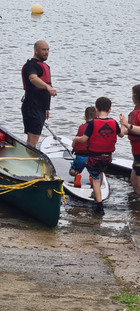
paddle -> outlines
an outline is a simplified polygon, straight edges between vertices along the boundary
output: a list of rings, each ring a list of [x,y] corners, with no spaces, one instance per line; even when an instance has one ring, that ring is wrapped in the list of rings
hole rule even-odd
[[[15,148],[15,146],[11,145],[7,145],[3,142],[0,143],[0,148]]]
[[[52,130],[50,130],[49,125],[46,123],[44,124],[46,128],[47,128],[54,138],[56,140],[62,145],[70,156],[71,158],[75,158],[74,157],[72,153],[62,141],[59,137],[54,134]],[[64,158],[68,158],[65,153]]]
[[[32,161],[35,160],[37,161],[44,160],[44,158],[40,158],[34,157],[30,158],[22,157],[24,158],[14,157],[0,157],[0,161],[9,160],[21,161],[32,160]]]

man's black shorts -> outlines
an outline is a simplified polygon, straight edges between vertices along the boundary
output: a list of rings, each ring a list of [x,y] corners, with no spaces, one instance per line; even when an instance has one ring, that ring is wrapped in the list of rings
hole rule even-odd
[[[39,119],[28,117],[23,117],[24,129],[24,131],[27,135],[27,133],[31,133],[37,135],[41,135],[42,130],[45,120],[44,116],[43,118],[37,118]]]

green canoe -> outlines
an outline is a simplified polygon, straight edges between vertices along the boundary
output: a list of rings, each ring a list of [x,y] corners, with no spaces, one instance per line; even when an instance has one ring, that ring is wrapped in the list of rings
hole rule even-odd
[[[60,214],[61,197],[63,194],[63,180],[56,176],[56,171],[50,159],[43,153],[41,151],[31,147],[8,132],[4,128],[0,127],[0,200],[2,200],[13,206],[22,210],[50,227],[56,226],[58,222]]]

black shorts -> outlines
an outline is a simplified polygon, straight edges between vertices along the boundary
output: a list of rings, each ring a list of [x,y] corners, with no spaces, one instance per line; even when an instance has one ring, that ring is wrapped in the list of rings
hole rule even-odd
[[[24,131],[27,135],[27,133],[31,133],[35,135],[41,135],[42,129],[44,124],[45,118],[42,118],[42,121],[39,117],[39,119],[28,117],[24,118],[26,117],[23,117],[24,129]]]
[[[42,111],[36,108],[37,109],[34,109],[28,105],[27,106],[25,102],[23,102],[21,109],[22,115],[23,117],[24,131],[26,134],[29,133],[36,135],[41,135],[42,130],[46,117],[45,111]]]
[[[140,176],[140,155],[134,155],[133,169],[134,169],[137,176]]]

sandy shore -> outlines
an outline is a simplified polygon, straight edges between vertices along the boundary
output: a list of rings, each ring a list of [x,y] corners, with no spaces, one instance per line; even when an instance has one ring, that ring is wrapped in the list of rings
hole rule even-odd
[[[61,223],[61,218],[58,227],[53,229],[49,229],[35,222],[32,223],[27,221],[1,221],[0,232],[0,311],[20,311],[24,310],[43,311],[61,311],[65,310],[82,311],[98,310],[113,311],[119,311],[124,310],[124,306],[113,298],[113,295],[121,292],[124,287],[135,291],[138,295],[140,292],[140,245],[138,232],[133,231],[126,227],[123,233],[113,236],[109,230],[101,230],[98,226],[98,220],[96,217],[90,224],[86,225],[84,220],[83,225],[81,221],[64,227]]]

